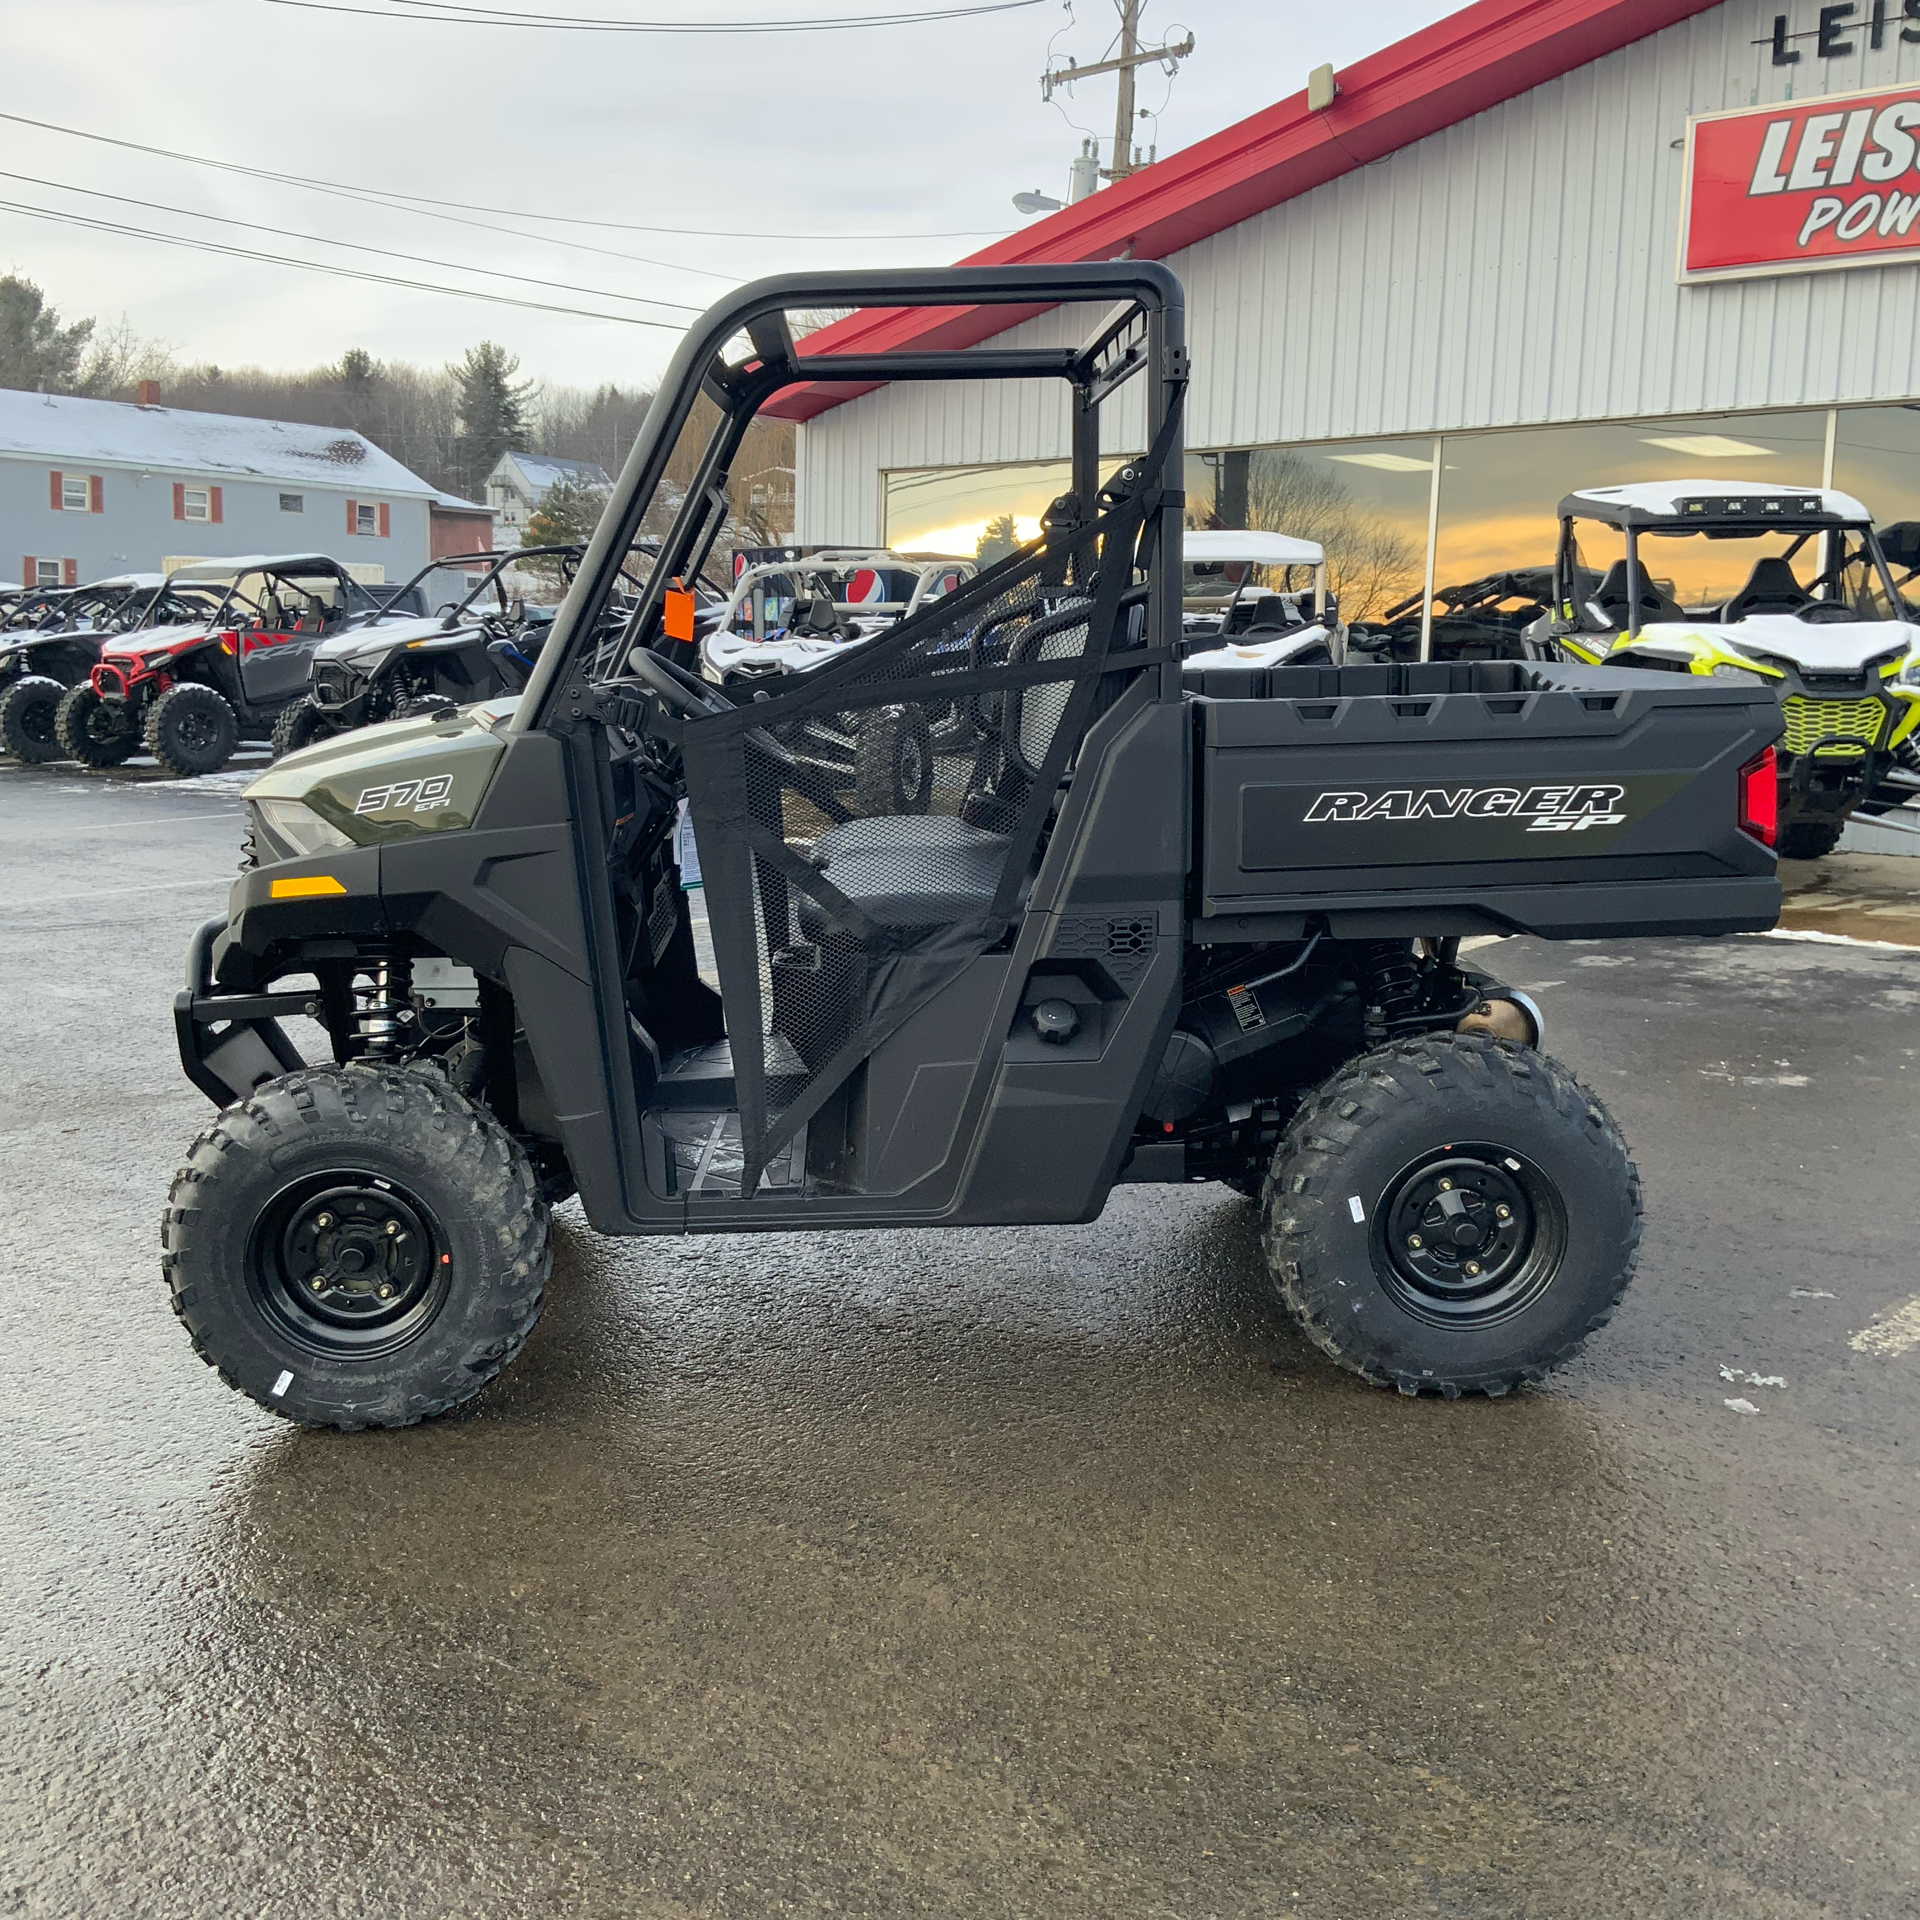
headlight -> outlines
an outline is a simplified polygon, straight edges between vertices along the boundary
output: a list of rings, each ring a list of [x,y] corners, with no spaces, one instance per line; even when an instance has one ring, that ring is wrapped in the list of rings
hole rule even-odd
[[[301,858],[351,847],[357,843],[302,802],[283,798],[267,798],[247,803],[253,811],[257,828],[281,858]]]
[[[1754,685],[1766,685],[1764,676],[1750,669],[1728,662],[1719,662],[1711,668],[1709,677]]]

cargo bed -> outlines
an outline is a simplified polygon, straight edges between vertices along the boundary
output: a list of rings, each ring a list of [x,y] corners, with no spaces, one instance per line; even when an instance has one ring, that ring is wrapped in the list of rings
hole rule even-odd
[[[1741,775],[1782,732],[1778,704],[1767,686],[1641,671],[1503,662],[1212,670],[1185,676],[1196,739],[1197,789],[1192,938],[1203,943],[1289,939],[1321,926],[1334,938],[1527,932],[1565,939],[1759,930],[1775,924],[1780,898],[1773,851],[1740,823]]]

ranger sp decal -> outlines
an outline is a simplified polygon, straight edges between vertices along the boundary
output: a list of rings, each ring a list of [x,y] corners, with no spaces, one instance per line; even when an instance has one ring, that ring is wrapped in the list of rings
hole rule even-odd
[[[1623,807],[1625,789],[1619,784],[1554,785],[1400,789],[1371,792],[1356,790],[1324,791],[1312,800],[1303,817],[1306,823],[1471,819],[1525,819],[1527,832],[1576,832],[1624,824],[1628,817]]]
[[[358,815],[382,811],[410,809],[419,814],[446,807],[451,797],[452,775],[442,775],[430,778],[396,782],[363,790],[355,803],[354,812]]]

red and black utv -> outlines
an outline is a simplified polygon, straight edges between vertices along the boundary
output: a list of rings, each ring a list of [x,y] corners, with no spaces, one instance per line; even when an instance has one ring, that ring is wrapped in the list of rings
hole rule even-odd
[[[343,563],[324,555],[238,557],[193,563],[167,575],[166,590],[211,589],[211,610],[182,624],[147,624],[109,640],[86,680],[61,698],[54,723],[58,745],[67,756],[99,768],[117,765],[144,747],[166,771],[183,778],[218,771],[243,739],[267,740],[278,712],[305,692],[313,649],[357,615],[384,607],[387,596],[352,579]]]
[[[221,588],[167,588],[159,573],[130,573],[71,588],[47,589],[17,597],[0,620],[0,751],[28,764],[62,757],[54,728],[58,706],[70,687],[85,682],[109,639],[134,629],[204,622],[220,600]]]

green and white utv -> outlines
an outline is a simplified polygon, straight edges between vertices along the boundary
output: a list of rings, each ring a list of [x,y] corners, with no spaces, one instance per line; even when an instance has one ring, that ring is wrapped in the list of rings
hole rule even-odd
[[[1570,661],[1767,683],[1780,699],[1786,728],[1778,746],[1777,848],[1782,857],[1811,859],[1831,852],[1853,812],[1882,813],[1920,796],[1920,756],[1912,739],[1920,716],[1920,632],[1896,589],[1884,549],[1863,503],[1836,490],[1685,480],[1587,488],[1562,499],[1553,607],[1530,632]],[[1743,542],[1734,568],[1708,543]]]

